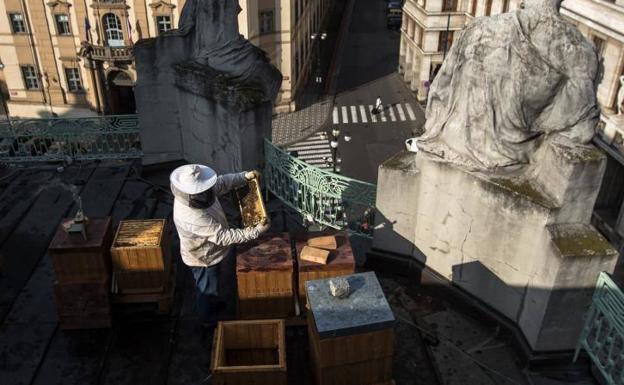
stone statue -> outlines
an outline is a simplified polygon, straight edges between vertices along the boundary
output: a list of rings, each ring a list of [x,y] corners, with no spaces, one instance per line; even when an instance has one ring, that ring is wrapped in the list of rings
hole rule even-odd
[[[540,161],[533,158],[536,151],[546,140],[559,139],[576,144],[586,144],[592,139],[599,116],[599,109],[596,102],[596,90],[599,72],[599,57],[592,44],[573,26],[563,20],[558,11],[562,0],[524,0],[522,9],[491,17],[477,18],[459,34],[431,87],[427,107],[425,133],[419,138],[418,148],[474,170],[500,171],[517,169],[523,165]]]
[[[618,115],[622,115],[624,106],[623,107],[624,101],[624,76],[620,76],[620,86],[617,97],[617,105]]]
[[[171,35],[185,36],[194,31],[191,59],[199,66],[208,66],[212,69],[225,74],[229,80],[239,83],[259,85],[264,93],[266,100],[275,101],[281,86],[282,77],[280,71],[269,62],[264,51],[252,44],[239,34],[238,21],[238,14],[241,10],[237,0],[187,0],[183,8],[178,29],[170,31]]]

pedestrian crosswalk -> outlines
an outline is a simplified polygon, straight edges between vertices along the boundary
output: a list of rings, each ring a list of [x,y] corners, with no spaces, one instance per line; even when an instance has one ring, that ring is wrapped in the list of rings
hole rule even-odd
[[[290,146],[286,149],[290,154],[312,165],[326,169],[330,167],[327,161],[331,159],[332,156],[331,149],[328,138],[324,132],[320,132],[302,141]]]
[[[333,124],[345,124],[366,123],[416,121],[416,116],[413,105],[406,103],[395,103],[397,104],[384,105],[382,110],[378,113],[373,113],[374,109],[374,105],[361,105],[339,106],[334,106],[332,114],[332,120]]]

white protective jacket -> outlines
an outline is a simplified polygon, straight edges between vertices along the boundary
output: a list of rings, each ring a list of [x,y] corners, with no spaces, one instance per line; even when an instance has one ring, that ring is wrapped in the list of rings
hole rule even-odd
[[[180,240],[180,251],[184,263],[189,266],[210,266],[218,263],[227,255],[230,245],[242,243],[258,238],[259,234],[258,230],[252,227],[241,229],[230,229],[224,212],[217,197],[245,184],[245,172],[236,174],[227,174],[219,176],[213,188],[216,196],[214,204],[207,209],[197,209],[189,207],[178,198],[174,199],[173,218]]]

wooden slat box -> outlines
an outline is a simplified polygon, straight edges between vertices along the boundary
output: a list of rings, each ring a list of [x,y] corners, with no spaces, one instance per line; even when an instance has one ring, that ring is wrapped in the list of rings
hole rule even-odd
[[[308,281],[305,285],[309,301],[308,326],[312,370],[316,385],[370,385],[392,381],[392,361],[394,345],[394,334],[393,329],[394,317],[374,273],[370,272],[346,276],[351,289],[350,295],[343,300],[330,296],[328,279]]]
[[[113,285],[116,292],[125,294],[163,292],[166,288],[170,265],[170,239],[165,219],[151,219],[149,220],[133,220],[121,221],[111,248],[113,275]]]
[[[339,276],[353,274],[355,270],[355,262],[350,242],[347,234],[343,232],[337,233],[320,233],[320,235],[334,235],[336,239],[338,248],[336,250],[332,250],[327,264],[321,264],[304,260],[299,257],[302,249],[307,243],[307,239],[319,236],[318,234],[310,233],[304,235],[300,235],[297,239],[296,245],[298,268],[298,294],[300,307],[303,312],[306,306],[305,282],[314,280]]]
[[[56,282],[54,286],[55,301],[57,305],[57,311],[61,329],[80,329],[107,328],[111,326],[110,285],[110,281],[107,277],[98,281],[82,282]]]
[[[112,238],[111,217],[90,218],[86,226],[87,240],[79,235],[70,235],[63,228],[62,224],[72,219],[65,219],[59,226],[56,233],[49,246],[49,254],[52,260],[57,279],[60,283],[73,282],[83,282],[98,281],[109,278],[111,270],[110,263],[110,249]]]
[[[240,318],[249,319],[274,318],[285,318],[294,313],[293,264],[290,239],[287,233],[275,235],[266,235],[239,248],[237,259],[238,314]]]
[[[211,361],[212,383],[216,385],[287,385],[287,373],[285,335],[285,325],[283,320],[254,320],[252,321],[235,321],[219,322],[213,341],[213,345]]]

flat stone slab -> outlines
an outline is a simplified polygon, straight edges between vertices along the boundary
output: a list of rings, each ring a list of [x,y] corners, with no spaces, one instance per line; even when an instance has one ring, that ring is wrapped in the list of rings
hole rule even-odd
[[[386,299],[378,280],[374,272],[367,272],[345,276],[349,283],[350,289],[350,294],[347,298],[341,299],[331,296],[329,288],[329,279],[315,280],[306,282],[306,291],[309,304],[316,326],[318,334],[321,339],[352,335],[385,329],[393,326],[395,318]]]

